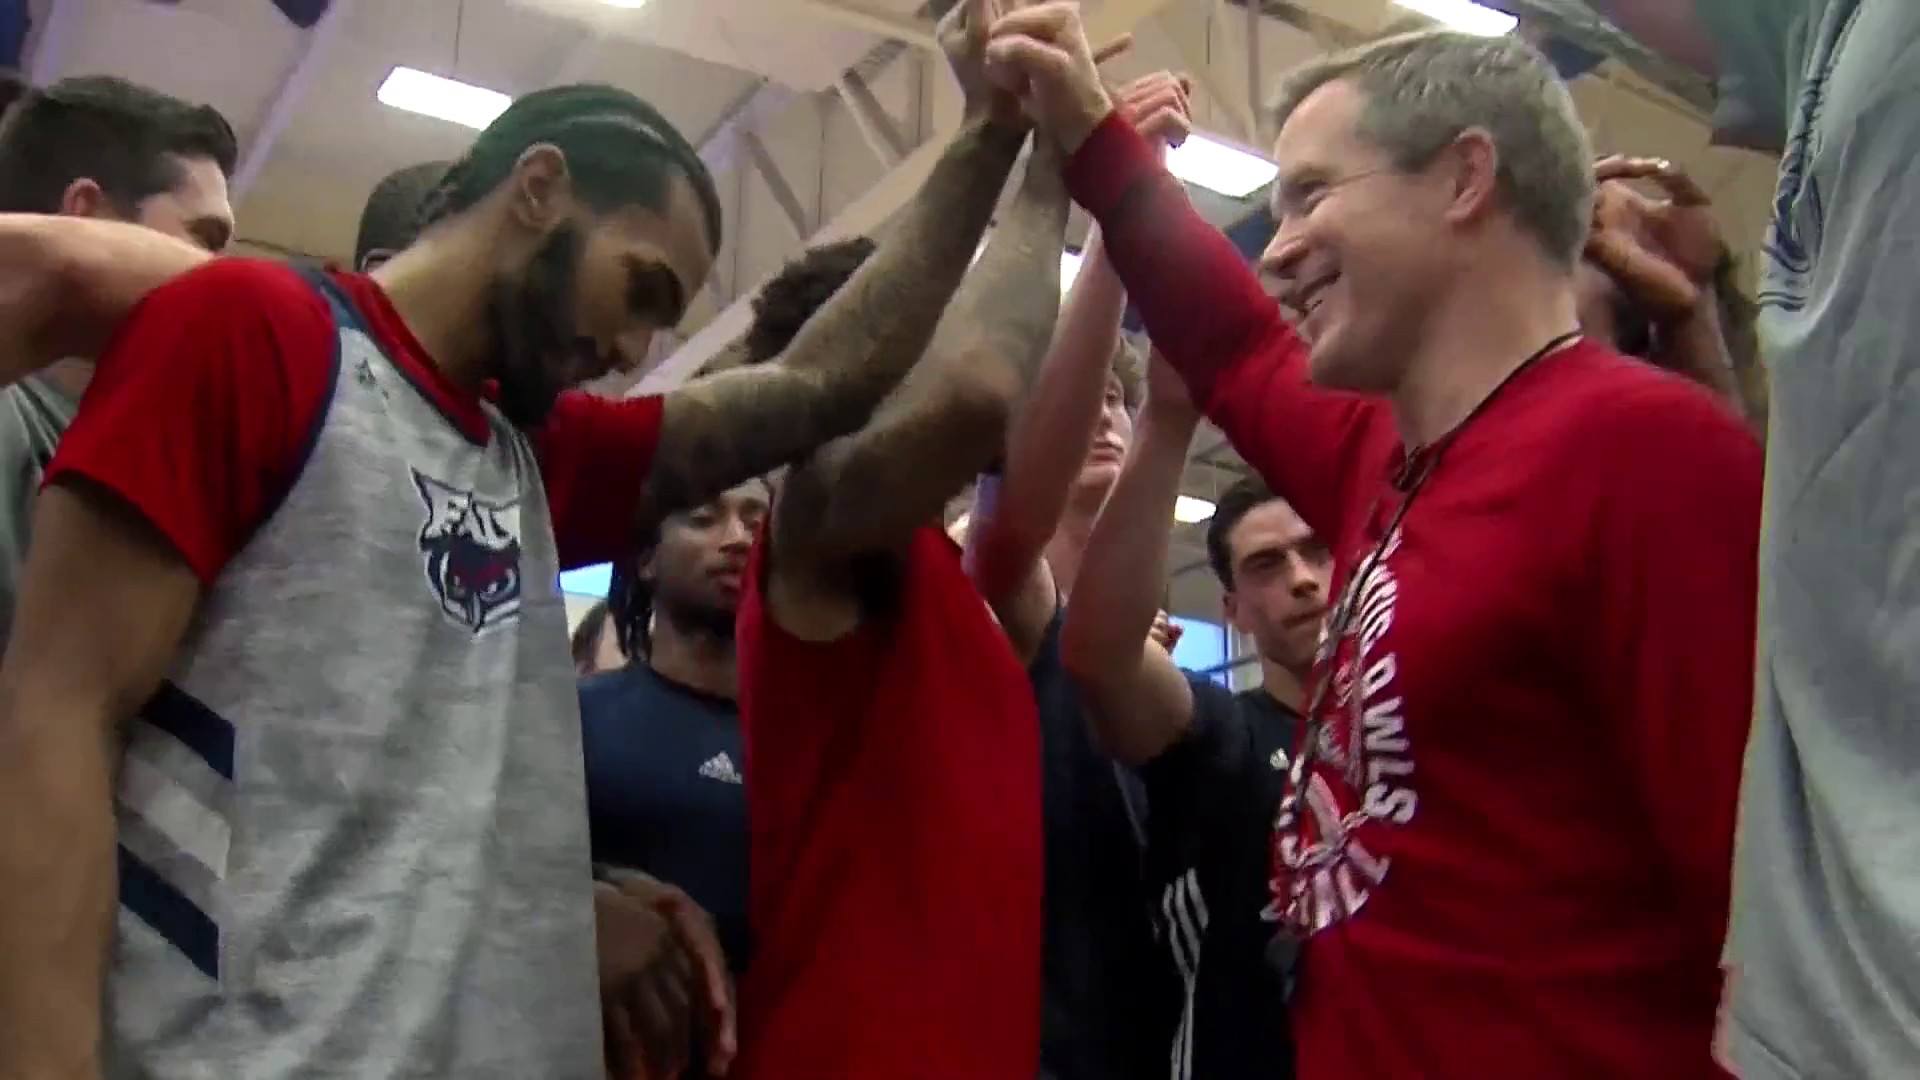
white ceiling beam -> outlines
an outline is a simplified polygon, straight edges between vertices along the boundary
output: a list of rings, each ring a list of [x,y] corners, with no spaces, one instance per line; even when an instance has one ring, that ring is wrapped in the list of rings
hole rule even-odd
[[[292,120],[336,39],[354,0],[332,0],[316,24],[303,33],[303,43],[298,57],[281,82],[258,129],[250,140],[236,168],[229,186],[233,202],[239,203],[257,179],[272,150]]]
[[[1159,16],[1164,34],[1173,45],[1190,75],[1213,103],[1224,112],[1233,129],[1232,136],[1249,144],[1255,142],[1259,134],[1255,123],[1259,102],[1246,102],[1240,93],[1230,89],[1218,69],[1208,61],[1205,53],[1209,53],[1215,20],[1228,14],[1226,0],[1214,0],[1214,6],[1205,25],[1209,48],[1198,57],[1175,29],[1166,25],[1166,15]]]
[[[958,131],[957,126],[924,141],[862,195],[806,240],[806,247],[876,231],[917,194],[936,163],[947,150]],[[635,387],[634,394],[659,393],[678,384],[745,333],[751,324],[753,299],[759,286],[739,292],[729,304]],[[1085,24],[1088,38],[1097,49],[1167,7],[1174,0],[1108,0],[1087,14]]]
[[[774,201],[792,227],[796,240],[804,240],[808,233],[807,215],[792,187],[758,134],[750,130],[744,130],[738,133],[737,138],[749,161],[765,182]]]
[[[908,146],[900,132],[879,102],[866,82],[857,72],[847,71],[836,83],[836,88],[858,131],[884,166],[893,167],[907,154]]]
[[[796,7],[826,20],[837,22],[854,29],[897,40],[910,45],[929,50],[939,50],[938,40],[933,24],[864,6],[852,0],[792,0]]]
[[[26,75],[31,86],[43,88],[58,80],[82,5],[80,0],[51,0],[45,17],[36,35],[26,60]]]

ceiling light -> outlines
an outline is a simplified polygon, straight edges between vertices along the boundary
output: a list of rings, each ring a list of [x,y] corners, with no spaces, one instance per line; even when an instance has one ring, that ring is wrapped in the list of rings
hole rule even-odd
[[[606,5],[611,7],[625,9],[637,9],[643,6],[648,0],[602,0]]]
[[[1277,173],[1277,166],[1272,162],[1243,150],[1198,134],[1191,134],[1180,146],[1168,151],[1166,162],[1167,170],[1181,180],[1204,187],[1232,198],[1245,198],[1270,183]]]
[[[1070,289],[1082,266],[1083,258],[1081,253],[1068,250],[1062,252],[1060,268],[1060,281],[1063,294]]]
[[[1206,521],[1215,514],[1215,504],[1207,500],[1180,494],[1176,501],[1173,515],[1176,522],[1184,524],[1194,524]]]
[[[510,105],[512,100],[508,95],[397,65],[376,92],[377,100],[386,105],[476,129],[484,129]]]
[[[1468,34],[1490,37],[1500,36],[1511,32],[1517,27],[1517,17],[1468,0],[1393,0],[1397,5],[1422,14],[1451,29]]]

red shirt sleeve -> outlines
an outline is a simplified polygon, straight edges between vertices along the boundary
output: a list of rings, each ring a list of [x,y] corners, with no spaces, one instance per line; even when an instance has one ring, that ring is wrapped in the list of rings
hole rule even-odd
[[[296,272],[275,262],[223,257],[158,287],[132,311],[104,353],[77,415],[47,470],[48,485],[83,479],[121,499],[170,541],[205,584],[210,584],[274,509],[303,467],[315,428],[332,389],[336,330],[324,299]]]
[[[1754,695],[1758,545],[1763,453],[1743,423],[1716,399],[1676,378],[1663,378],[1621,400],[1591,454],[1607,464],[1588,550],[1597,637],[1588,678],[1621,740],[1637,798],[1677,887],[1675,896],[1704,939],[1719,943],[1726,929],[1736,808]]]
[[[1105,247],[1155,345],[1186,380],[1196,401],[1242,457],[1324,537],[1334,538],[1352,472],[1372,462],[1358,450],[1369,440],[1391,435],[1391,419],[1380,404],[1354,395],[1316,389],[1307,384],[1307,348],[1226,236],[1195,212],[1179,181],[1165,171],[1150,145],[1115,111],[1093,133],[1067,163],[1066,177],[1070,193],[1099,223]]]
[[[553,519],[557,548],[563,569],[617,560],[635,549],[634,525],[643,489],[649,478],[661,428],[664,398],[656,395],[615,399],[578,391],[568,391],[562,394],[536,438],[536,448]]]

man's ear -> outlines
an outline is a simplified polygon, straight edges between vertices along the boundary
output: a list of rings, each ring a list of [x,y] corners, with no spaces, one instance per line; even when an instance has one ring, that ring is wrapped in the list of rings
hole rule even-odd
[[[511,208],[516,221],[535,232],[545,233],[570,214],[573,200],[570,174],[564,153],[552,143],[538,143],[526,148],[516,162],[511,181]]]
[[[1473,127],[1461,132],[1442,155],[1452,170],[1453,189],[1447,216],[1453,222],[1466,222],[1482,217],[1496,203],[1498,183],[1499,154],[1491,133],[1481,128]]]
[[[63,192],[60,200],[58,213],[64,216],[119,219],[120,215],[116,212],[106,194],[97,182],[89,178],[79,178],[71,182]]]
[[[1231,589],[1224,589],[1221,596],[1223,612],[1229,624],[1238,629],[1245,629],[1239,626],[1237,598],[1235,592]]]

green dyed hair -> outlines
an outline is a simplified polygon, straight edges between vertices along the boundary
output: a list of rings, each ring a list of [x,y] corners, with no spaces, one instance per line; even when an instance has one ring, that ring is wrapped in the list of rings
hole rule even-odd
[[[563,152],[574,187],[582,202],[603,213],[636,204],[664,211],[673,177],[677,174],[689,182],[701,204],[712,251],[721,246],[721,208],[713,178],[693,147],[658,111],[628,91],[601,84],[577,84],[539,90],[518,98],[478,136],[469,152],[453,165],[423,208],[423,223],[429,225],[473,206],[508,178],[523,153],[535,144],[550,143]]]

